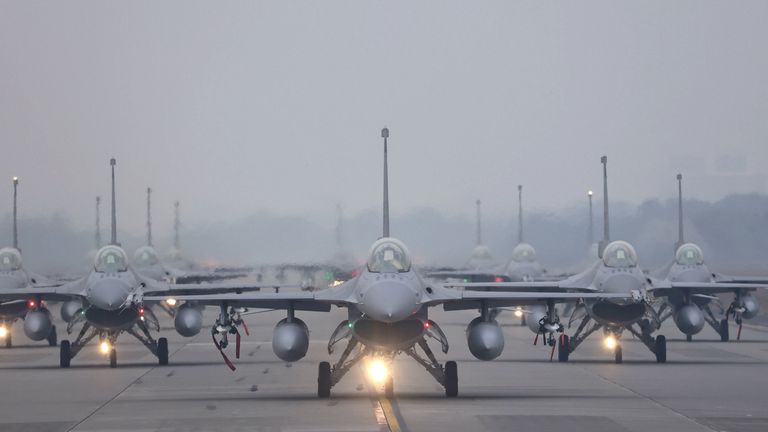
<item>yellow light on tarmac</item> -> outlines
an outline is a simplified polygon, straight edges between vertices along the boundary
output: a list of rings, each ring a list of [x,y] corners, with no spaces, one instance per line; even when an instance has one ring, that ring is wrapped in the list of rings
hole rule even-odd
[[[523,315],[523,311],[521,309],[517,309],[514,311],[514,315],[519,318],[521,318]]]
[[[4,326],[0,326],[0,338],[3,338],[7,337],[8,333],[8,329]]]
[[[169,298],[164,301],[170,306],[175,306],[177,304],[177,300],[173,298]]]
[[[100,344],[99,348],[101,353],[104,354],[108,354],[111,348],[110,344],[106,341],[102,341]]]
[[[607,349],[612,350],[616,348],[618,343],[617,339],[614,336],[610,335],[604,339],[604,345]]]
[[[368,372],[369,376],[374,382],[378,383],[382,383],[386,380],[389,375],[389,372],[387,366],[383,360],[379,359],[373,359],[368,365]]]

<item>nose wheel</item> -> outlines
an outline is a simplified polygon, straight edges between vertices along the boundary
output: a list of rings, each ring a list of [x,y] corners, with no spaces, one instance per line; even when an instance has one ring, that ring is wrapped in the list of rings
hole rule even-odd
[[[654,352],[658,363],[666,363],[666,339],[664,335],[657,335],[655,342],[655,348]]]
[[[569,360],[570,348],[570,344],[569,335],[561,334],[558,341],[558,362],[566,362]]]
[[[331,383],[332,385],[331,376],[331,368],[329,362],[320,362],[318,370],[318,398],[330,398]]]
[[[446,361],[444,370],[445,378],[445,382],[444,384],[446,397],[452,398],[458,396],[458,378],[457,363],[454,361]]]
[[[623,363],[623,355],[622,346],[617,340],[617,344],[614,350],[614,359],[616,364],[620,364]]]
[[[62,340],[60,346],[60,368],[69,368],[71,359],[71,346],[69,340]]]
[[[53,325],[48,336],[47,335],[47,339],[49,346],[53,346],[52,347],[57,345],[57,334],[56,327],[57,326]]]
[[[110,351],[109,356],[109,362],[110,368],[116,368],[117,366],[117,355],[116,350],[113,346]]]

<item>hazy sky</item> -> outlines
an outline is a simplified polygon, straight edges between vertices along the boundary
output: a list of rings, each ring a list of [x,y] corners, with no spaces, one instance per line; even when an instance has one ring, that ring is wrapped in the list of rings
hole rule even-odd
[[[108,192],[108,159],[118,158],[120,220],[124,229],[139,232],[143,227],[143,190],[150,184],[155,190],[156,229],[170,228],[173,200],[180,199],[187,223],[235,218],[260,211],[309,215],[332,223],[337,201],[350,213],[380,206],[381,126],[391,129],[391,194],[394,213],[418,206],[471,214],[475,198],[484,199],[487,214],[513,214],[514,185],[524,183],[531,208],[554,209],[583,201],[586,189],[600,187],[599,155],[609,154],[613,195],[632,202],[675,193],[674,174],[684,172],[688,196],[712,201],[730,192],[768,192],[768,1],[553,2],[353,1],[338,2],[48,1],[2,1],[0,8],[0,177],[18,176],[22,177],[23,213],[34,215],[59,211],[84,228],[92,223],[94,195]]]

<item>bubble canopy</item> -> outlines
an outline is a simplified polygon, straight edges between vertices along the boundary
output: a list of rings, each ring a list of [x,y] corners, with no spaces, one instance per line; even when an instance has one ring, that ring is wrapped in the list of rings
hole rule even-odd
[[[103,273],[114,273],[127,271],[127,258],[125,253],[121,247],[110,245],[102,248],[97,252],[94,263],[95,271]]]
[[[411,267],[411,257],[405,245],[400,241],[393,238],[382,238],[374,243],[370,249],[367,264],[368,271],[375,273],[401,273],[410,271]]]
[[[513,250],[512,255],[512,259],[517,262],[532,262],[536,261],[536,252],[534,248],[530,244],[524,243],[519,243]]]
[[[701,265],[704,263],[704,259],[702,250],[696,245],[691,243],[687,243],[680,246],[676,252],[675,257],[677,264],[682,265]]]
[[[607,245],[603,253],[603,262],[607,267],[618,268],[622,268],[637,267],[637,255],[634,248],[629,243],[622,241],[614,241]]]
[[[21,269],[22,265],[22,260],[21,253],[17,249],[11,248],[4,248],[0,250],[0,271],[15,271]]]
[[[153,247],[149,246],[144,246],[139,248],[135,251],[133,260],[135,264],[140,267],[144,267],[151,266],[155,265],[159,263],[159,259],[157,253]]]

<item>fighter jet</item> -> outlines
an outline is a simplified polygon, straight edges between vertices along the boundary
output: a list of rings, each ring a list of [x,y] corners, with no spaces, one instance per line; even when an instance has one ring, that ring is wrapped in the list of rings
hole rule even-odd
[[[16,320],[23,319],[25,335],[32,340],[37,341],[47,340],[50,346],[57,346],[56,326],[52,324],[50,313],[45,304],[38,301],[21,299],[8,299],[3,295],[0,299],[0,339],[4,339],[6,348],[12,348],[12,334],[11,327]],[[22,254],[18,242],[17,205],[18,177],[13,177],[13,246],[0,249],[0,289],[18,292],[24,292],[34,287],[56,286],[56,283],[42,276],[26,270],[23,266]]]
[[[37,307],[45,300],[60,300],[77,303],[81,306],[67,326],[67,333],[71,334],[75,326],[83,323],[75,341],[63,340],[60,345],[60,367],[66,368],[81,349],[93,339],[98,338],[100,351],[109,357],[109,363],[112,368],[117,367],[117,353],[115,345],[118,336],[125,332],[135,337],[157,356],[160,365],[168,364],[168,341],[163,337],[156,340],[152,337],[150,330],[159,331],[159,326],[150,309],[145,307],[144,296],[148,294],[165,294],[170,296],[192,292],[226,292],[261,289],[257,284],[201,285],[178,285],[161,283],[145,277],[128,265],[127,255],[117,241],[116,205],[115,200],[115,159],[111,159],[112,198],[111,203],[111,242],[97,252],[92,271],[83,278],[53,288],[36,288],[27,290],[9,289],[0,290],[0,298],[22,299]],[[186,336],[198,333],[203,320],[200,311],[194,308],[186,308],[184,318],[175,320],[177,332]],[[48,315],[39,314],[41,322]]]
[[[562,277],[551,277],[547,275],[546,271],[538,261],[536,252],[533,246],[523,240],[523,233],[522,185],[518,185],[518,241],[512,252],[511,260],[505,265],[499,266],[491,265],[492,260],[489,249],[481,243],[479,219],[479,200],[478,204],[478,245],[473,252],[469,263],[482,263],[483,265],[468,266],[466,270],[449,270],[431,271],[426,274],[427,277],[442,279],[455,278],[462,279],[468,282],[477,282],[494,281],[498,282],[507,281],[517,282],[522,281],[549,280],[562,279]]]
[[[574,301],[582,296],[590,300],[627,298],[626,294],[511,292],[483,292],[446,289],[442,284],[422,278],[413,266],[410,253],[403,242],[390,236],[388,188],[387,145],[389,131],[386,127],[382,132],[384,143],[383,233],[370,247],[366,264],[359,275],[338,286],[314,292],[300,292],[187,295],[179,298],[219,306],[220,314],[211,330],[217,347],[232,370],[236,367],[229,361],[223,351],[228,345],[227,335],[238,334],[236,317],[242,308],[262,308],[286,311],[286,317],[278,322],[274,330],[272,344],[274,353],[283,361],[292,362],[305,357],[309,345],[308,326],[296,316],[298,311],[330,311],[332,304],[347,310],[349,316],[336,327],[328,344],[328,353],[332,353],[340,342],[347,341],[341,356],[333,366],[328,362],[320,362],[318,372],[317,393],[320,398],[329,398],[331,390],[355,364],[365,361],[373,379],[384,387],[385,393],[391,397],[394,387],[391,370],[394,357],[403,352],[424,367],[444,388],[446,396],[455,397],[458,393],[458,374],[456,361],[440,364],[426,341],[431,338],[438,341],[444,354],[449,350],[448,340],[438,324],[429,318],[429,308],[440,305],[446,310],[479,310],[479,316],[470,322],[467,329],[467,340],[470,351],[479,360],[492,360],[502,353],[504,340],[501,328],[489,315],[490,308],[501,306]],[[162,300],[165,296],[151,296],[144,299],[156,301]]]
[[[652,274],[656,278],[665,279],[673,283],[680,282],[695,282],[700,284],[696,288],[665,289],[661,304],[657,312],[660,317],[660,323],[672,317],[678,329],[686,335],[687,341],[691,341],[693,336],[701,331],[706,322],[720,335],[722,341],[729,341],[729,317],[733,317],[739,328],[736,339],[740,339],[742,321],[756,316],[759,311],[759,304],[752,292],[760,286],[742,282],[736,277],[722,275],[712,272],[705,264],[702,249],[697,245],[684,240],[683,204],[682,197],[682,175],[678,173],[678,240],[675,245],[675,257],[670,263]],[[727,309],[722,307],[716,294],[733,293],[735,297]],[[719,305],[722,318],[717,318],[712,309],[712,305]]]

